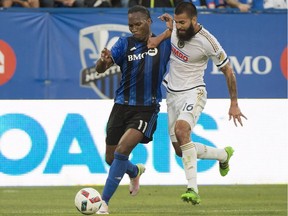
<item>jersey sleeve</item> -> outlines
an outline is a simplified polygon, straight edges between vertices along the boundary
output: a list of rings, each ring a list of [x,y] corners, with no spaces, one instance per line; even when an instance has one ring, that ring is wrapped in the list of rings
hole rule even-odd
[[[163,45],[165,48],[166,49],[168,49],[168,53],[170,57],[171,47],[171,38],[172,37],[168,38],[162,41]]]
[[[170,58],[171,50],[171,38],[168,38],[166,39],[162,42],[164,47],[164,57],[163,55],[164,60],[168,62]]]
[[[123,62],[125,58],[127,46],[127,39],[125,38],[120,37],[116,42],[111,49],[111,55],[113,59],[114,63],[118,64],[116,65],[121,65]]]
[[[229,61],[228,57],[225,51],[222,47],[218,41],[214,36],[210,35],[207,41],[208,42],[203,45],[206,46],[205,49],[209,58],[211,58],[214,63],[219,69],[225,66]]]

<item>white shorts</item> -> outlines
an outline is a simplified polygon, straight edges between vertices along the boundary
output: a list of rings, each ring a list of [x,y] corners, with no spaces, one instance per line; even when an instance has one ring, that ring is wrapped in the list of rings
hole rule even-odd
[[[172,142],[177,142],[175,134],[175,124],[177,120],[183,120],[187,121],[190,125],[192,131],[198,120],[205,106],[207,99],[207,93],[205,87],[196,87],[196,88],[188,91],[182,92],[167,92],[167,97],[166,101],[167,105],[168,123],[170,138]]]

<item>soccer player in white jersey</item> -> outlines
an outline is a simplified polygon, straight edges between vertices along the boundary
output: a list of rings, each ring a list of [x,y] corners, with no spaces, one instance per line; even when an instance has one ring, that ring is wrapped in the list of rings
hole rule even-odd
[[[215,37],[197,22],[197,9],[191,2],[182,2],[176,6],[174,13],[174,19],[167,13],[159,17],[162,21],[166,21],[167,30],[157,37],[149,41],[148,47],[152,47],[160,43],[161,40],[171,37],[171,44],[170,67],[169,72],[164,80],[167,90],[167,106],[169,130],[170,138],[177,155],[182,157],[183,165],[187,181],[188,181],[187,190],[181,197],[182,201],[190,202],[195,205],[200,203],[201,199],[198,193],[197,178],[197,157],[203,159],[215,159],[219,161],[220,174],[223,176],[227,175],[229,168],[229,161],[234,151],[232,147],[227,147],[223,149],[212,148],[199,143],[196,143],[191,140],[191,133],[199,118],[206,104],[207,96],[204,79],[204,72],[207,66],[208,60],[211,59],[218,68],[225,76],[230,96],[231,102],[229,110],[229,120],[233,118],[235,126],[238,122],[242,126],[242,118],[246,118],[241,112],[238,106],[236,78],[227,56],[225,52]]]

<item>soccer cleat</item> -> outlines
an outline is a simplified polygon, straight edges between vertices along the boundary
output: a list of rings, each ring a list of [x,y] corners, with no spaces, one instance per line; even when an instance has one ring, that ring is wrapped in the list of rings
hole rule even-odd
[[[186,192],[187,193],[182,194],[181,197],[182,200],[188,203],[191,202],[193,205],[200,204],[201,200],[199,195],[191,188],[188,188]]]
[[[222,163],[220,161],[219,164],[219,169],[221,176],[226,176],[228,173],[230,169],[229,166],[229,161],[232,156],[234,152],[234,151],[232,147],[226,147],[224,148],[227,153],[227,157],[226,161]]]
[[[133,196],[137,195],[137,194],[139,191],[140,187],[139,183],[140,177],[145,171],[146,168],[145,167],[143,164],[136,164],[136,165],[138,168],[138,173],[136,177],[134,178],[130,178],[130,182],[129,189],[131,195]]]
[[[105,201],[102,201],[102,204],[100,208],[96,213],[97,214],[109,214],[108,207],[108,206]]]

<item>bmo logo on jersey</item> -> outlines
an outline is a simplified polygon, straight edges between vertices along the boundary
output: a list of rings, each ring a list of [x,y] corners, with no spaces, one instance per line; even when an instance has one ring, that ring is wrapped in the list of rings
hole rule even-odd
[[[139,60],[143,59],[146,55],[148,55],[152,57],[157,55],[158,51],[158,49],[157,48],[154,48],[150,49],[146,52],[138,54],[128,55],[128,61],[132,61]],[[132,48],[134,50],[136,50],[136,47],[132,47],[130,50],[131,52]]]
[[[120,70],[118,66],[113,66],[108,69],[105,73],[98,74],[95,69],[95,65],[96,61],[100,58],[101,52],[105,47],[110,49],[121,36],[127,36],[130,32],[128,26],[124,25],[116,24],[105,24],[101,25],[96,25],[81,29],[79,35],[79,46],[80,58],[82,67],[80,79],[80,85],[83,87],[87,87],[92,89],[100,98],[105,99],[109,99],[114,98],[115,91],[120,81],[121,77]],[[109,83],[109,87],[108,89],[106,83]]]

